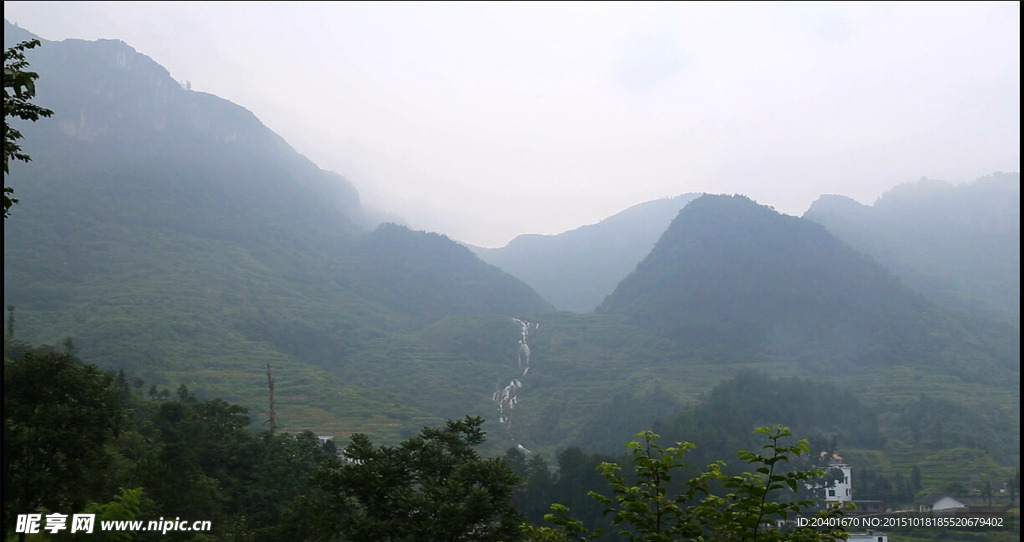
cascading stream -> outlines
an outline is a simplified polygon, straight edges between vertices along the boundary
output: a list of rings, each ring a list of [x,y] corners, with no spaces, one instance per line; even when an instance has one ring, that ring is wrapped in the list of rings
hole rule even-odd
[[[509,381],[506,385],[502,386],[503,382],[498,383],[492,398],[498,404],[499,420],[509,434],[517,449],[523,453],[530,454],[529,450],[516,441],[513,431],[513,411],[519,400],[518,395],[523,386],[522,381],[528,373],[530,368],[530,350],[529,341],[530,331],[538,329],[538,324],[528,322],[514,317],[513,322],[520,326],[521,334],[519,342],[517,358],[518,363],[516,376]]]

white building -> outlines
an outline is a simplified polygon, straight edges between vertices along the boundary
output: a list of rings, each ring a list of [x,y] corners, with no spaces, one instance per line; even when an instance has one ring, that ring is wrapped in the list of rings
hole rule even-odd
[[[841,470],[842,474],[842,479],[836,481],[835,485],[832,487],[825,488],[825,502],[830,503],[844,504],[852,501],[852,490],[851,467],[842,462],[842,458],[837,455],[833,455],[833,459],[829,465],[828,470],[837,469]]]
[[[824,500],[826,504],[839,505],[844,505],[852,501],[852,482],[851,467],[843,462],[843,458],[836,454],[829,456],[826,452],[822,452],[821,459],[828,459],[829,463],[825,470],[831,480],[832,470],[838,470],[843,474],[830,488],[820,482],[813,484],[805,484],[809,490],[820,489],[823,491]]]

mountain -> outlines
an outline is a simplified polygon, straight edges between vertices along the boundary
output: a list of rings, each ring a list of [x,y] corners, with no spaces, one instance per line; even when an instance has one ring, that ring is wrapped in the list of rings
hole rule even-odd
[[[121,42],[65,40],[30,51],[31,67],[40,73],[38,103],[56,110],[54,117],[23,126],[24,148],[34,161],[13,164],[9,182],[21,200],[4,224],[4,296],[14,315],[6,321],[16,340],[56,344],[67,338],[83,359],[172,391],[183,383],[200,399],[218,397],[245,405],[258,424],[268,417],[267,365],[274,371],[277,426],[286,433],[306,429],[343,438],[358,430],[385,444],[416,434],[422,426],[470,414],[487,418],[489,454],[520,444],[545,455],[575,444],[611,446],[704,394],[740,371],[825,380],[850,389],[861,402],[879,410],[879,429],[890,442],[935,426],[933,415],[949,421],[931,446],[978,441],[1009,462],[1019,455],[1019,330],[945,310],[903,286],[895,276],[809,220],[782,216],[745,198],[703,197],[665,212],[677,216],[629,265],[633,270],[593,314],[556,313],[533,289],[444,236],[386,224],[375,227],[348,182],[305,159],[239,105],[182,88],[158,64]],[[516,393],[514,422],[499,423],[495,394],[512,385]],[[610,252],[611,236],[602,237],[592,252]],[[532,354],[524,364],[526,332]]]
[[[379,292],[380,300],[393,309],[428,320],[435,320],[439,317],[455,315],[500,313],[520,315],[551,310],[550,306],[526,284],[513,279],[499,269],[481,261],[468,249],[439,234],[411,231],[395,224],[384,224],[363,239],[357,252],[359,261],[370,281],[363,286],[370,290]]]
[[[700,194],[685,194],[680,196],[641,203],[592,225],[588,225],[557,235],[519,235],[505,247],[494,249],[473,247],[474,252],[483,260],[502,269],[527,283],[558,309],[576,312],[590,312],[634,269],[635,265],[645,257],[664,230],[683,207]]]
[[[865,206],[843,196],[823,196],[811,205],[803,217],[821,224],[855,248],[871,255],[912,287],[943,306],[1018,325],[1020,318],[1020,173],[995,173],[970,183],[957,185],[928,179],[900,185],[887,192],[873,206]]]
[[[278,380],[278,423],[284,428],[343,434],[362,429],[379,434],[398,428],[395,416],[437,418],[430,404],[422,412],[400,404],[395,389],[342,381],[337,373],[348,364],[356,364],[386,336],[414,332],[450,315],[520,315],[552,309],[533,290],[446,237],[387,224],[368,232],[375,222],[346,178],[321,169],[301,155],[244,108],[212,95],[184,89],[163,67],[119,40],[45,42],[27,54],[32,70],[40,74],[35,102],[55,111],[54,117],[22,126],[22,146],[33,162],[12,164],[8,183],[20,200],[4,223],[4,299],[13,309],[15,338],[35,343],[57,343],[70,336],[82,358],[108,369],[124,369],[152,383],[175,388],[182,382],[199,393],[241,402],[260,416],[266,409],[266,365],[270,362]],[[5,21],[5,46],[33,36]]]
[[[132,190],[131,180],[154,192],[147,195],[162,202],[137,214],[137,221],[206,233],[212,228],[222,236],[262,235],[266,232],[237,232],[235,221],[223,219],[241,209],[251,209],[263,215],[259,228],[268,231],[286,230],[298,224],[330,230],[355,230],[354,224],[365,221],[355,188],[344,178],[322,170],[298,153],[245,109],[213,95],[184,90],[163,67],[119,40],[69,40],[44,43],[28,53],[31,69],[41,74],[36,101],[55,111],[55,117],[27,126],[24,146],[46,172],[30,169],[28,175],[74,175],[85,179],[77,184],[86,188],[101,182],[103,191]],[[26,36],[24,31],[5,22],[5,47]],[[124,169],[135,162],[147,169],[146,176]],[[124,213],[124,209],[99,209],[94,214]],[[58,153],[64,163],[40,160]],[[210,214],[223,217],[214,223],[206,223]],[[66,164],[71,171],[49,171]],[[16,189],[33,190],[32,182]],[[159,170],[160,177],[152,176],[150,170]],[[193,175],[198,170],[206,172],[204,176]],[[234,190],[228,199],[226,189]]]
[[[980,427],[995,427],[981,446],[996,450],[1003,460],[1019,457],[1019,367],[1019,329],[941,308],[913,291],[874,259],[856,251],[811,220],[782,215],[741,196],[703,196],[691,202],[678,215],[649,254],[600,306],[597,313],[653,334],[647,341],[666,354],[660,358],[649,355],[646,365],[664,386],[681,386],[688,379],[726,371],[729,367],[829,380],[849,386],[860,399],[881,410],[885,432],[893,442],[904,441],[908,430],[918,434],[923,423],[956,418],[966,446],[979,444],[969,433]],[[944,403],[931,414],[923,414],[935,400]]]
[[[625,315],[638,326],[650,329],[676,342],[682,350],[695,355],[799,360],[806,368],[829,374],[860,374],[899,365],[938,370],[969,380],[996,383],[1014,373],[1017,361],[1005,355],[970,354],[958,338],[966,328],[996,344],[1014,344],[1013,330],[1006,328],[990,333],[983,323],[949,314],[912,291],[881,265],[837,239],[823,227],[808,220],[783,215],[741,196],[702,196],[684,208],[656,244],[652,251],[600,306],[602,312]]]

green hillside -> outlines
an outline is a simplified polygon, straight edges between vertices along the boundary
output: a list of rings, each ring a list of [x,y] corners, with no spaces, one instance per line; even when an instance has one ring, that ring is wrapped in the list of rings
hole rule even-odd
[[[289,432],[307,429],[344,438],[356,430],[391,444],[443,419],[475,414],[487,418],[489,454],[520,444],[545,455],[573,444],[608,450],[658,418],[670,416],[735,374],[752,368],[771,376],[811,378],[844,388],[878,411],[879,430],[889,442],[916,428],[923,443],[937,431],[931,408],[952,421],[937,445],[977,443],[1001,463],[1019,458],[1019,330],[947,312],[907,288],[889,272],[808,220],[782,216],[745,198],[701,197],[684,207],[648,255],[592,315],[557,312],[525,283],[479,260],[470,250],[441,235],[386,224],[376,228],[349,182],[300,156],[249,111],[216,97],[183,89],[160,66],[120,41],[47,41],[29,57],[40,77],[38,100],[56,113],[23,129],[31,164],[13,164],[9,181],[21,201],[4,224],[4,304],[14,306],[12,327],[16,341],[57,344],[69,336],[82,359],[173,390],[183,383],[201,399],[223,398],[246,406],[258,422],[268,417],[267,363],[275,374],[277,427]],[[494,392],[518,381],[514,423],[499,424]],[[531,322],[529,372],[519,358],[521,327],[513,318]]]
[[[853,375],[905,365],[957,376],[966,381],[999,385],[1018,370],[1013,352],[1020,342],[1008,326],[991,325],[943,311],[910,289],[872,259],[853,250],[814,222],[783,215],[741,196],[703,196],[686,207],[661,238],[652,252],[600,307],[603,312],[625,314],[640,327],[649,328],[676,342],[683,351],[797,361],[808,370],[833,375]],[[964,344],[966,330],[977,344]]]
[[[481,313],[509,314],[547,310],[549,306],[521,282],[481,262],[465,248],[442,236],[417,233],[392,225],[367,233],[360,225],[370,221],[349,182],[299,155],[248,111],[214,96],[185,90],[159,65],[119,41],[86,41],[46,42],[29,57],[40,77],[38,101],[55,110],[54,118],[27,127],[23,147],[34,161],[13,164],[8,182],[21,200],[4,226],[5,304],[15,307],[15,337],[33,343],[58,343],[70,335],[83,359],[109,369],[120,368],[173,389],[181,382],[205,396],[222,396],[260,410],[266,403],[265,365],[271,362],[278,377],[278,414],[283,427],[343,435],[359,429],[396,438],[398,429],[417,417],[435,419],[438,412],[412,410],[390,390],[353,385],[334,376],[355,352],[371,349],[385,335],[412,331],[447,315]],[[13,29],[4,39],[16,39],[21,29]]]

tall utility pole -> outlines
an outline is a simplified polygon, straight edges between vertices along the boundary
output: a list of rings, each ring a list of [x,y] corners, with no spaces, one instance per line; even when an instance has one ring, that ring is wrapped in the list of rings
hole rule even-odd
[[[266,365],[269,391],[269,421],[271,434],[275,433],[276,427],[275,411],[274,382],[269,361]]]

